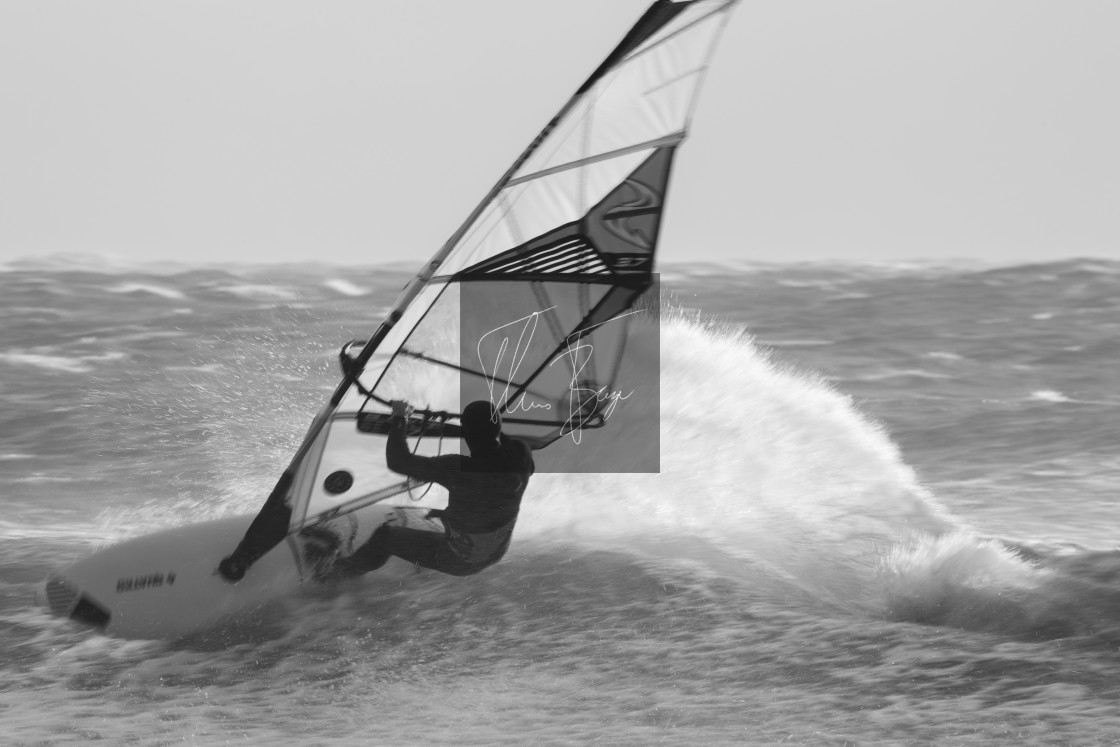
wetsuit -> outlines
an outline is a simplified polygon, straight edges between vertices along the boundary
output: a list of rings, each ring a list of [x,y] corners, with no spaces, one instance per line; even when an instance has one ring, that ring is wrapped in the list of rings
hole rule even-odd
[[[444,533],[384,525],[376,530],[370,539],[351,556],[340,561],[338,570],[348,575],[364,573],[379,568],[393,555],[423,567],[458,576],[471,575],[499,561],[509,546],[523,493],[534,470],[530,449],[524,442],[502,435],[493,449],[473,450],[471,456],[449,455],[427,457],[411,454],[405,439],[405,420],[396,416],[392,421],[386,444],[386,463],[391,470],[424,481],[437,482],[449,491],[448,508],[432,513],[443,521]]]

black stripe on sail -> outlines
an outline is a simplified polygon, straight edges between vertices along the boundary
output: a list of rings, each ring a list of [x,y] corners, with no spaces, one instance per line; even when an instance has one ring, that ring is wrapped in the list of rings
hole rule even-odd
[[[528,269],[527,262],[534,262],[539,265],[557,257],[564,258],[573,250],[578,250],[582,239],[577,236],[552,246],[537,250],[530,257],[520,256],[486,270],[487,273],[516,271],[520,268]]]
[[[566,232],[562,237],[551,242],[536,246],[520,247],[464,270],[455,277],[459,280],[536,277],[559,275],[561,280],[577,272],[581,276],[597,276],[604,279],[613,276],[611,269],[583,235]]]
[[[618,45],[589,78],[578,91],[576,95],[584,93],[588,90],[627,55],[669,23],[687,7],[693,3],[687,1],[657,0],[636,23]]]
[[[533,266],[525,268],[530,271],[549,272],[569,272],[580,271],[592,273],[610,273],[608,269],[598,256],[596,252],[586,245],[582,244],[556,256],[538,259]]]

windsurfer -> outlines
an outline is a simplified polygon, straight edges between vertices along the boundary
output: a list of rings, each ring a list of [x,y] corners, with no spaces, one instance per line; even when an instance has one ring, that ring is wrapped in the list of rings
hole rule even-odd
[[[402,401],[392,402],[392,418],[386,445],[386,464],[394,471],[422,481],[439,483],[449,491],[447,508],[429,512],[428,517],[442,520],[444,532],[418,530],[386,524],[378,528],[367,542],[351,555],[337,560],[327,576],[353,576],[377,570],[393,555],[422,567],[457,576],[471,575],[499,561],[508,549],[523,494],[534,469],[531,452],[525,442],[503,435],[500,412],[488,401],[480,400],[467,405],[461,416],[462,433],[470,452],[469,457],[455,454],[427,457],[411,454],[405,439],[408,406]]]

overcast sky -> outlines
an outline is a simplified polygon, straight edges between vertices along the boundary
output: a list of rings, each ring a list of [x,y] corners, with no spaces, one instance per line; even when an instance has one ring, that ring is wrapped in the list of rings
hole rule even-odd
[[[62,252],[94,252],[127,258],[257,261],[326,260],[342,264],[422,260],[433,254],[501,173],[646,8],[647,0],[0,0],[0,260]],[[887,260],[967,258],[1005,262],[1081,256],[1120,257],[1120,2],[1110,0],[742,0],[716,56],[688,142],[678,158],[662,243],[664,260]]]

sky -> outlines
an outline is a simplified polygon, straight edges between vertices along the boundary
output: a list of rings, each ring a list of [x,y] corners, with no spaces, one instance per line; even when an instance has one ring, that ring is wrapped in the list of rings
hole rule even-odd
[[[130,260],[373,263],[423,261],[437,250],[494,182],[642,13],[648,0],[13,0],[0,0],[0,261],[62,253],[94,253]],[[742,0],[715,56],[689,139],[677,159],[662,240],[661,261],[936,261],[1033,262],[1075,257],[1120,258],[1120,1],[1099,0]]]

